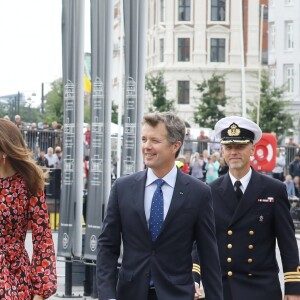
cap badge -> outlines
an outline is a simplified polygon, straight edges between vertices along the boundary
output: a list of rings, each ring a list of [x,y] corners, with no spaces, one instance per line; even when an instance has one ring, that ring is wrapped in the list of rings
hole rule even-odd
[[[228,136],[235,136],[235,137],[240,135],[241,131],[238,126],[238,125],[234,123],[232,124],[231,124],[227,132],[228,134]]]

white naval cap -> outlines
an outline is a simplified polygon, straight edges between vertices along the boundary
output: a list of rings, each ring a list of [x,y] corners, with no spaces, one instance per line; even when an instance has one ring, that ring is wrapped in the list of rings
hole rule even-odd
[[[222,144],[244,144],[251,143],[255,144],[261,139],[262,133],[261,129],[257,124],[250,120],[246,118],[238,116],[231,116],[220,119],[216,124],[215,127],[215,133],[216,137],[220,142]]]

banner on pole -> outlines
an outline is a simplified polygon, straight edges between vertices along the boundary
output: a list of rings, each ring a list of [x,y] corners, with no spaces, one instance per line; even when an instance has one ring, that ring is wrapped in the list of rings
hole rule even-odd
[[[82,227],[81,220],[78,215],[82,216],[82,204],[81,195],[77,195],[81,185],[76,184],[77,179],[78,168],[82,168],[82,159],[78,163],[78,156],[84,149],[76,149],[76,145],[78,137],[76,130],[82,130],[76,122],[82,123],[76,111],[81,110],[77,105],[83,101],[83,50],[82,46],[83,34],[83,22],[82,17],[84,13],[81,0],[62,0],[62,48],[64,103],[63,155],[62,178],[62,186],[60,206],[60,220],[58,240],[58,256],[71,257],[75,255],[80,256],[81,251],[76,251],[81,246],[81,232],[77,229]],[[78,242],[78,235],[80,235],[80,238]]]
[[[107,196],[106,190],[110,188],[111,174],[110,170],[111,164],[110,142],[111,106],[110,92],[111,88],[111,74],[110,69],[112,65],[112,59],[111,55],[112,49],[112,31],[113,9],[113,1],[109,0],[91,0],[91,60],[92,64],[91,71],[92,90],[91,101],[91,137],[89,167],[87,208],[86,229],[85,237],[84,259],[96,260],[97,250],[97,239],[100,233],[102,222],[105,200]]]
[[[136,169],[137,135],[137,96],[138,66],[138,24],[139,0],[124,0],[123,4],[124,14],[124,33],[125,55],[125,88],[124,111],[124,129],[123,136],[122,159],[121,175],[126,175],[134,173]]]

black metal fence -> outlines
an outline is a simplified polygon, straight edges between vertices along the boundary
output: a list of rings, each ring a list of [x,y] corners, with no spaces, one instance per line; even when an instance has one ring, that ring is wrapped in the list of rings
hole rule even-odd
[[[36,158],[41,150],[45,151],[45,153],[47,153],[47,149],[50,147],[56,148],[54,147],[58,146],[62,147],[63,141],[63,132],[60,130],[37,130],[23,129],[24,128],[20,129],[28,148],[32,150],[35,158]]]

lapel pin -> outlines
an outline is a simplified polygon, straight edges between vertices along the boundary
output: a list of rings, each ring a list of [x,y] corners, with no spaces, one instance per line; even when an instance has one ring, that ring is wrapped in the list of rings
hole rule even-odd
[[[263,222],[264,218],[262,215],[259,217],[259,222]]]

